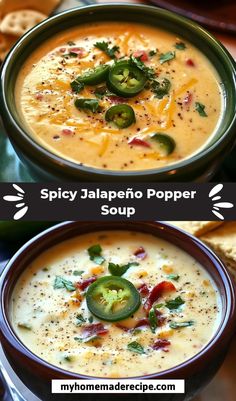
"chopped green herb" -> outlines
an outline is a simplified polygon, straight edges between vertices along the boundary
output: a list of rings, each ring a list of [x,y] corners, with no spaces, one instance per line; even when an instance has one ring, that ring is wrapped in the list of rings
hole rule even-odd
[[[71,362],[73,359],[73,357],[69,355],[65,355],[63,359],[68,362]]]
[[[142,330],[139,328],[135,328],[132,330],[132,334],[135,335],[139,334]]]
[[[88,320],[90,324],[93,323],[94,318],[93,318],[92,314],[88,319]]]
[[[132,342],[127,345],[127,349],[130,351],[140,354],[144,354],[145,353],[144,349],[142,345],[135,341]]]
[[[171,322],[170,324],[170,328],[175,329],[187,327],[192,326],[194,325],[194,321],[187,321],[185,322]]]
[[[203,103],[197,102],[195,104],[195,108],[197,112],[198,112],[201,117],[206,117],[208,116],[206,112],[205,111],[205,105],[201,104]]]
[[[75,93],[77,93],[81,92],[84,88],[85,84],[84,86],[84,83],[79,82],[76,80],[75,80],[71,82],[70,85],[72,89]]]
[[[158,99],[162,99],[163,97],[169,93],[171,87],[171,83],[167,78],[163,78],[161,81],[153,80],[151,86],[152,90],[155,94],[155,95]]]
[[[65,288],[69,291],[74,291],[76,289],[72,282],[70,280],[64,279],[64,278],[60,276],[56,276],[54,283],[54,289],[58,289]]]
[[[171,280],[178,281],[180,277],[178,274],[169,274],[168,276],[167,274],[167,278]]]
[[[119,52],[119,48],[118,46],[114,46],[111,48],[109,48],[109,46],[108,42],[106,42],[102,41],[104,42],[99,42],[95,43],[94,47],[95,47],[105,52],[111,59],[115,59],[116,57],[116,52]]]
[[[161,64],[162,64],[171,60],[175,58],[175,52],[170,51],[166,53],[160,55],[159,59]]]
[[[176,42],[174,46],[176,49],[181,50],[185,50],[186,48],[186,46],[184,42]]]
[[[155,333],[158,323],[157,318],[155,311],[154,307],[153,309],[152,307],[149,313],[149,318],[150,326],[152,333]]]
[[[157,304],[153,307],[156,309],[159,309],[165,306],[165,304],[161,303]]]
[[[140,57],[138,57],[130,56],[130,62],[134,64],[145,74],[146,78],[151,79],[152,79],[156,76],[155,71],[151,68],[146,66],[144,62],[141,61]]]
[[[68,59],[69,58],[74,58],[78,57],[78,54],[76,52],[70,51],[69,53],[63,54],[63,57]]]
[[[157,50],[152,50],[149,52],[149,56],[152,57],[157,54]]]
[[[101,265],[105,260],[103,256],[101,255],[102,251],[101,245],[97,244],[92,246],[86,251],[88,251],[90,258],[93,262],[99,265]]]
[[[32,326],[28,323],[19,322],[18,324],[17,324],[19,328],[22,328],[27,330],[31,330],[32,328]]]
[[[42,271],[46,272],[50,269],[48,267],[44,267],[42,270]]]
[[[84,272],[85,271],[79,270],[74,270],[73,273],[74,276],[81,276]]]
[[[130,267],[134,266],[138,266],[140,264],[136,262],[131,262],[125,265],[121,265],[112,263],[109,263],[108,268],[111,274],[115,276],[122,276]]]
[[[76,43],[72,41],[68,41],[67,44],[70,46],[75,46],[76,44]]]
[[[80,109],[92,111],[94,114],[99,108],[99,103],[97,99],[91,99],[79,98],[81,99],[76,99],[74,103],[77,108]]]
[[[95,335],[88,337],[84,338],[80,337],[74,337],[74,341],[75,339],[76,341],[86,343],[92,341],[101,339],[101,337],[96,335]]]
[[[82,314],[78,314],[76,317],[77,321],[76,320],[76,325],[80,326],[81,324],[86,322],[86,319],[84,318]]]
[[[114,94],[107,89],[105,85],[104,86],[98,87],[95,89],[94,95],[99,99],[103,99],[106,95],[106,97],[112,96],[116,96]]]
[[[178,297],[172,300],[167,301],[165,305],[169,310],[175,310],[179,308],[179,307],[185,303],[185,302],[179,295]]]

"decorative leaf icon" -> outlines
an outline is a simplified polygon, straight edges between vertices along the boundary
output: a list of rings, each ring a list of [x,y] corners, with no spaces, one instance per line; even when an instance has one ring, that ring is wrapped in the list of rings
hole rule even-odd
[[[24,204],[26,203],[20,203],[14,206],[17,208],[20,208],[26,205]]]
[[[23,194],[25,194],[25,191],[20,187],[16,184],[13,184],[13,186],[15,189]]]
[[[214,196],[216,197],[212,198],[212,201],[220,200],[221,198],[221,196]]]
[[[232,203],[228,202],[222,202],[214,204],[214,206],[221,208],[232,208],[234,205]]]
[[[214,210],[212,210],[212,213],[216,215],[219,219],[224,220],[224,218],[222,214]]]
[[[20,201],[18,200],[22,201],[22,197],[18,196],[10,195],[6,195],[8,196],[4,196],[3,199],[6,201],[12,201],[10,202]]]
[[[217,185],[213,187],[209,194],[209,197],[212,197],[222,190],[223,186],[223,184],[217,184]]]
[[[14,220],[18,220],[22,218],[27,212],[28,210],[28,206],[26,206],[22,209],[21,209],[15,213],[14,218],[13,216]]]

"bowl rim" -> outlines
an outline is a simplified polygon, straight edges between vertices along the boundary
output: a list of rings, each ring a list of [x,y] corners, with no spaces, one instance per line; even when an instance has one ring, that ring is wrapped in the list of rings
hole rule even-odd
[[[235,290],[232,278],[220,259],[215,255],[213,251],[209,248],[197,238],[165,222],[151,222],[145,221],[139,222],[127,221],[124,228],[124,222],[105,222],[100,229],[97,222],[73,222],[69,221],[60,223],[45,230],[26,242],[14,255],[8,263],[0,277],[0,338],[3,337],[13,349],[16,349],[18,354],[29,362],[40,366],[51,378],[56,377],[83,379],[89,380],[99,378],[96,376],[91,376],[68,371],[48,362],[32,352],[18,337],[7,316],[8,312],[6,309],[6,298],[9,287],[14,287],[17,280],[17,277],[12,285],[9,278],[18,262],[18,259],[27,252],[31,248],[43,241],[47,240],[48,248],[56,245],[48,242],[49,241],[59,237],[60,243],[78,235],[82,235],[88,232],[116,230],[122,230],[129,231],[129,229],[139,232],[143,232],[151,234],[156,230],[157,237],[162,238],[160,234],[163,230],[170,236],[180,236],[181,241],[188,240],[195,248],[206,256],[213,267],[224,288],[224,297],[221,293],[221,299],[225,299],[225,313],[219,326],[209,342],[194,356],[175,366],[157,373],[128,377],[130,379],[137,379],[141,380],[150,379],[156,379],[177,376],[181,378],[191,367],[191,371],[208,356],[216,353],[216,348],[222,351],[222,345],[230,341],[236,327],[235,317],[236,313],[236,297]],[[85,230],[76,234],[73,230],[78,229],[79,225],[85,226]],[[164,237],[166,241],[172,243],[178,247],[179,246]],[[217,286],[213,273],[208,273],[211,275]],[[144,231],[140,230],[140,226],[145,227]],[[39,248],[36,252],[35,258],[39,253]],[[127,377],[121,377],[118,379],[127,379]],[[28,267],[26,264],[21,271]],[[44,242],[44,248],[41,252],[46,250]],[[64,234],[67,238],[61,238]],[[98,377],[101,379],[108,379],[103,377]]]
[[[17,136],[19,149],[23,147],[30,159],[44,160],[45,166],[47,164],[56,169],[67,169],[68,174],[72,174],[76,175],[81,173],[102,178],[112,177],[117,178],[141,178],[168,175],[184,172],[188,167],[197,165],[206,158],[215,152],[219,152],[220,148],[233,139],[236,128],[236,103],[233,105],[235,113],[233,119],[229,122],[221,135],[211,143],[202,148],[191,156],[169,165],[158,168],[139,170],[130,170],[126,171],[120,170],[104,169],[74,162],[67,159],[54,153],[33,139],[27,131],[13,115],[10,110],[9,101],[6,88],[6,79],[7,71],[12,69],[11,60],[14,56],[16,51],[23,48],[25,43],[32,35],[36,35],[53,23],[55,25],[58,21],[66,19],[78,14],[95,12],[100,9],[112,10],[117,8],[131,11],[134,9],[141,13],[143,12],[150,13],[166,18],[180,25],[187,27],[195,34],[207,41],[227,65],[227,67],[231,72],[230,78],[234,85],[234,91],[236,95],[236,65],[233,58],[225,47],[211,34],[197,23],[170,11],[152,6],[140,4],[118,3],[112,3],[89,5],[78,7],[64,11],[43,21],[34,27],[18,40],[9,53],[2,66],[1,71],[1,77],[2,95],[0,92],[0,101],[2,108],[3,121],[7,121],[13,129],[12,131],[16,130],[17,135],[12,132],[7,135],[13,138]],[[220,125],[216,129],[214,136],[215,138],[220,131]],[[224,114],[226,114],[227,106],[227,99],[225,99]],[[21,141],[19,146],[19,136]]]

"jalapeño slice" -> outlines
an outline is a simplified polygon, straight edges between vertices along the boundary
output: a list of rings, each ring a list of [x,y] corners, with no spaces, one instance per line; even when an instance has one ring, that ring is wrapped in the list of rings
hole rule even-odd
[[[139,293],[132,283],[125,279],[117,276],[105,276],[100,278],[90,285],[86,294],[86,298],[87,306],[91,313],[102,320],[113,322],[122,320],[127,318],[137,310],[141,302]]]
[[[135,116],[134,109],[133,111],[132,107],[126,104],[120,104],[113,106],[108,109],[105,114],[105,118],[107,122],[112,122],[120,129],[129,127],[132,124],[136,121]]]
[[[76,80],[77,81],[82,83],[86,85],[96,85],[101,83],[105,81],[107,77],[110,66],[105,64],[97,67],[96,68],[87,70],[83,75],[77,77]]]
[[[114,66],[110,69],[108,77],[108,81],[107,83],[110,90],[119,96],[126,97],[133,97],[139,93],[143,90],[147,80],[143,72],[137,67],[128,61],[123,60],[114,64]]]
[[[165,151],[166,155],[167,155],[171,154],[174,150],[176,146],[175,140],[170,136],[166,134],[156,133],[151,136],[151,139],[155,140],[164,151]]]

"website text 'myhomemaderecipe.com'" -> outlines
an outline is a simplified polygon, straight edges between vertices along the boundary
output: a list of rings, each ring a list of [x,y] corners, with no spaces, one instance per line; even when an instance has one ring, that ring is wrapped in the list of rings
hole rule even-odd
[[[52,380],[52,393],[110,393],[156,393],[185,393],[185,384],[184,380],[173,380],[169,379],[163,380],[129,380],[125,379],[115,380],[99,380]]]

